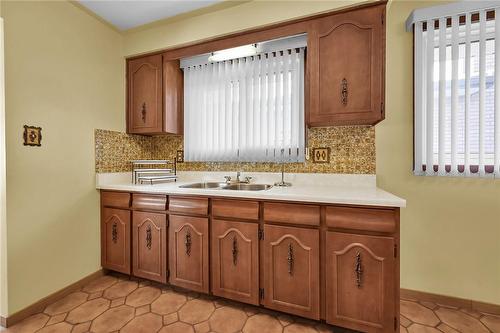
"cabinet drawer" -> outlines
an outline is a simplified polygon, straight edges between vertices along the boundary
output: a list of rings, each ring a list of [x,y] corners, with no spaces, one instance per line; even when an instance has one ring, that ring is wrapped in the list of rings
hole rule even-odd
[[[113,192],[101,191],[101,201],[103,206],[112,207],[125,208],[129,208],[130,202],[130,193],[118,192]]]
[[[241,219],[258,220],[259,216],[259,206],[258,202],[253,201],[233,200],[212,200],[212,213],[214,217],[240,218]]]
[[[326,207],[326,223],[328,227],[347,229],[371,231],[385,232],[391,233],[396,231],[396,221],[395,212],[392,210],[361,208],[337,207]]]
[[[279,222],[293,224],[313,225],[316,226],[320,224],[320,207],[313,205],[287,204],[279,203],[264,203],[264,220],[271,222]]]
[[[169,199],[169,211],[174,212],[194,214],[207,215],[208,213],[208,198],[197,198],[179,197],[171,196]]]
[[[166,205],[167,199],[165,195],[161,195],[139,194],[133,194],[132,199],[132,208],[135,209],[155,210],[162,211],[166,211]]]

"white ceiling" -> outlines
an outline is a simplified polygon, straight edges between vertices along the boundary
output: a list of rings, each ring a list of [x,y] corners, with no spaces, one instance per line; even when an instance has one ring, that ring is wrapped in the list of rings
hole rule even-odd
[[[142,0],[76,0],[82,5],[93,12],[97,15],[121,30],[125,30],[159,20],[175,16],[179,14],[184,13],[215,4],[223,0]]]

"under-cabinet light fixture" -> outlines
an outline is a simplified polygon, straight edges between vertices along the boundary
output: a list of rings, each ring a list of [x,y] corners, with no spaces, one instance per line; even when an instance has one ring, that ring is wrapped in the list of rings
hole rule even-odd
[[[257,44],[248,44],[250,45],[245,45],[213,52],[211,56],[209,56],[208,61],[211,62],[215,62],[233,59],[239,58],[256,55],[258,53],[258,49]]]

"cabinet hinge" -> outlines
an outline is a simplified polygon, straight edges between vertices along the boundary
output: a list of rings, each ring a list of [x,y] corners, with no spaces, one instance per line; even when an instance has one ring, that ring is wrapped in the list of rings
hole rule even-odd
[[[381,110],[381,115],[385,114],[384,113],[384,102],[381,102],[381,107],[380,112]]]
[[[396,243],[394,246],[394,258],[397,258],[398,254],[398,246]]]
[[[384,24],[384,13],[382,13],[381,16],[381,22],[383,26]]]
[[[259,240],[264,240],[264,230],[260,228],[258,230],[258,236]]]
[[[398,325],[398,321],[397,317],[394,317],[394,331],[397,331]]]
[[[170,271],[168,268],[166,271],[166,274],[167,280],[170,276]]]
[[[264,299],[264,290],[263,288],[259,288],[259,295],[260,299]]]

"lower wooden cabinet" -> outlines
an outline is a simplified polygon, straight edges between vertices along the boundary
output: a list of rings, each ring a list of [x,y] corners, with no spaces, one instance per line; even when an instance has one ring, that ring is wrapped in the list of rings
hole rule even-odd
[[[259,251],[258,224],[247,222],[238,222],[213,219],[211,227],[211,254],[212,291],[214,295],[256,305],[259,305]]]
[[[163,283],[167,283],[167,229],[166,214],[135,211],[133,213],[133,230],[132,234],[133,242],[133,256],[132,261],[133,265],[132,270],[134,276],[141,277]]]
[[[103,207],[102,209],[101,230],[101,267],[126,274],[130,274],[130,211],[126,210]]]
[[[319,275],[319,231],[315,229],[264,225],[264,306],[274,309],[313,319],[320,319],[319,303],[320,282]]]
[[[196,291],[209,293],[209,245],[208,218],[171,215],[169,217],[169,238],[170,246],[169,248],[170,284]]]
[[[333,232],[327,232],[326,242],[326,321],[331,324],[346,327],[365,332],[386,332],[393,331],[397,320],[395,316],[395,257],[394,239],[390,237],[384,237]]]

